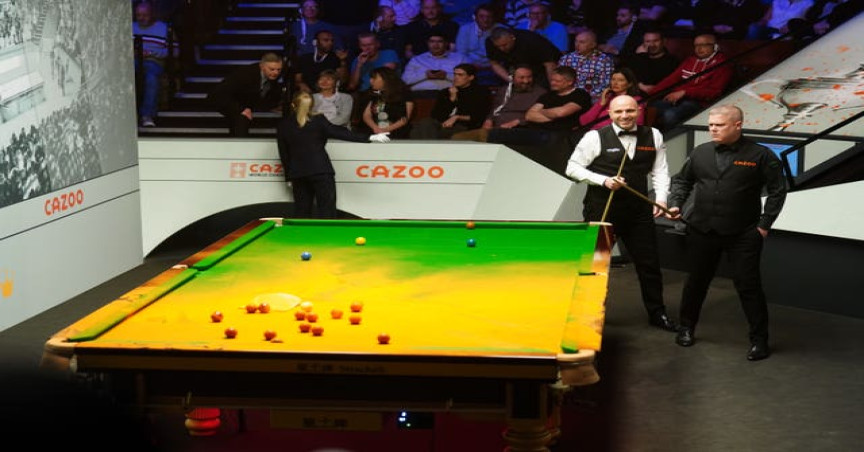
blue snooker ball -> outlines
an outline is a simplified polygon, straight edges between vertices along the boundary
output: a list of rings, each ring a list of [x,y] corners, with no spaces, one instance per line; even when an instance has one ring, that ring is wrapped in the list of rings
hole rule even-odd
[[[475,247],[476,245],[476,240],[472,238],[467,240],[467,246],[470,247]]]
[[[307,252],[303,252],[301,255],[301,259],[305,261],[307,261],[311,259],[311,253]]]

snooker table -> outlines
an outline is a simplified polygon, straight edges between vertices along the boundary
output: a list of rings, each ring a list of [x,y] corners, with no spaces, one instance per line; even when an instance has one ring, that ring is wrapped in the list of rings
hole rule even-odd
[[[45,345],[42,366],[96,376],[108,382],[119,399],[137,407],[182,406],[187,410],[187,426],[191,434],[210,435],[219,424],[219,408],[238,407],[302,410],[397,411],[454,411],[498,416],[508,424],[503,437],[510,451],[543,450],[559,434],[556,402],[568,387],[598,382],[594,359],[601,346],[609,268],[611,225],[602,223],[505,221],[311,220],[268,218],[255,220],[52,336]],[[298,320],[298,311],[318,313],[318,321]],[[324,328],[320,335],[299,331],[302,324]],[[236,329],[236,338],[225,337],[228,327]],[[342,318],[332,318],[333,309],[343,311]],[[264,338],[267,329],[276,333],[275,339]],[[221,322],[210,318],[215,311],[221,312]],[[381,344],[380,333],[389,335],[389,342]]]

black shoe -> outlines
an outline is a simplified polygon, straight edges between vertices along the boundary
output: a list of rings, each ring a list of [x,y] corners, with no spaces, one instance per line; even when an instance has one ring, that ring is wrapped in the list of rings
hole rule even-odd
[[[683,347],[687,347],[691,346],[695,343],[694,332],[692,328],[685,327],[681,327],[679,330],[675,340],[676,344]]]
[[[751,346],[747,354],[747,359],[751,361],[755,361],[762,360],[767,358],[771,355],[771,351],[769,347],[766,343],[756,343]]]
[[[655,314],[650,317],[649,323],[653,326],[663,329],[667,331],[676,332],[678,331],[678,327],[675,322],[670,319],[665,312],[661,312]]]

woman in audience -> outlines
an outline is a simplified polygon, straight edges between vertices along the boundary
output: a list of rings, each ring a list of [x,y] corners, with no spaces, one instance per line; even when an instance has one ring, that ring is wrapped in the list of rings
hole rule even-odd
[[[350,127],[350,122],[353,105],[353,98],[349,94],[343,93],[338,90],[340,84],[338,72],[331,70],[324,70],[319,75],[317,82],[318,92],[313,95],[314,102],[313,113],[325,116],[332,124],[346,127]]]
[[[638,82],[634,73],[630,68],[623,67],[616,70],[612,73],[609,86],[604,89],[601,93],[600,99],[589,109],[580,116],[580,124],[588,127],[593,130],[599,129],[611,123],[608,110],[610,102],[614,97],[624,94],[631,96],[639,102],[640,100]],[[640,125],[644,124],[644,107],[640,109],[636,124]]]
[[[409,122],[415,105],[409,96],[409,92],[395,70],[387,67],[374,68],[371,73],[370,82],[372,94],[364,109],[362,117],[363,123],[373,134],[390,133],[390,138],[408,138],[410,130]]]

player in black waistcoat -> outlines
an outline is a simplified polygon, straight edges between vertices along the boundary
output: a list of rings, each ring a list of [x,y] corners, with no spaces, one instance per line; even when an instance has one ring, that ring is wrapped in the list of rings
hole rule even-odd
[[[577,145],[567,164],[566,175],[576,181],[589,183],[584,200],[583,218],[587,221],[606,221],[612,223],[616,238],[620,237],[631,257],[639,279],[643,302],[649,316],[650,324],[669,331],[676,331],[677,327],[667,315],[663,298],[663,283],[657,247],[654,218],[661,214],[662,210],[648,203],[626,190],[619,190],[625,183],[640,193],[647,193],[649,175],[655,192],[655,202],[665,207],[670,182],[663,138],[658,130],[636,124],[639,108],[637,101],[632,96],[620,95],[611,100],[609,111],[612,124],[597,130],[588,131]],[[611,196],[607,217],[603,216]],[[617,177],[620,167],[622,173]]]
[[[770,354],[768,343],[768,308],[761,281],[760,262],[764,239],[780,212],[785,201],[786,189],[780,160],[772,151],[742,136],[743,113],[737,106],[726,105],[709,110],[708,126],[712,141],[696,147],[672,182],[672,192],[669,199],[671,218],[680,218],[680,208],[693,192],[693,210],[684,214],[688,225],[688,257],[690,273],[683,289],[680,314],[681,328],[675,340],[681,346],[691,346],[695,342],[694,333],[709,286],[723,252],[728,255],[733,269],[733,280],[749,325],[749,338],[752,344],[746,357],[752,361],[767,358]],[[762,199],[763,188],[768,195],[763,208]]]
[[[301,218],[312,218],[313,204],[317,205],[318,217],[330,219],[337,217],[335,171],[325,147],[329,137],[352,142],[388,142],[389,138],[386,133],[370,135],[352,132],[347,128],[330,123],[324,115],[311,114],[314,101],[312,95],[301,91],[295,95],[291,103],[292,113],[277,123],[277,142],[279,154],[286,180],[290,182],[294,201],[294,216]]]

